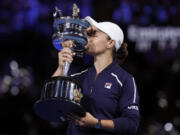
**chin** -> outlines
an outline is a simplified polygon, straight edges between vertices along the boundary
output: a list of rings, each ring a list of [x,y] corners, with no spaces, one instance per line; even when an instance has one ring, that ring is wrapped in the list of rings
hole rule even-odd
[[[98,55],[100,53],[97,53],[97,51],[91,48],[87,48],[86,51],[87,54],[94,56]]]
[[[90,50],[86,50],[86,53],[92,56],[96,55],[95,54],[94,52]]]

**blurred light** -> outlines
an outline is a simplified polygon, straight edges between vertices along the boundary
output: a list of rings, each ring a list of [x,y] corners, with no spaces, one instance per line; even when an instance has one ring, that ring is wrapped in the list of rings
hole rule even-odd
[[[158,105],[162,108],[163,108],[167,107],[168,103],[167,99],[163,98],[160,98],[158,102]]]
[[[16,61],[12,61],[11,60],[10,65],[11,70],[14,70],[18,68],[18,63]]]
[[[153,123],[149,125],[147,129],[148,129],[148,134],[153,135],[154,135],[159,131],[161,130],[163,125],[161,123],[157,122],[153,122]]]
[[[166,108],[168,106],[168,102],[166,97],[167,97],[165,92],[161,90],[160,89],[157,93],[158,101],[158,106],[162,108]]]
[[[173,128],[173,124],[169,122],[164,125],[164,130],[168,132],[172,130]]]
[[[180,117],[179,116],[175,116],[173,119],[173,124],[174,122],[175,127],[180,127]]]
[[[12,77],[8,75],[6,75],[5,77],[4,75],[3,82],[4,83],[8,85],[10,85],[12,81]]]
[[[31,127],[29,130],[29,135],[38,135],[39,133],[37,130],[37,128]]]
[[[8,92],[9,88],[9,85],[8,85],[4,83],[2,83],[0,89],[1,87],[2,93],[4,93]]]
[[[92,1],[87,2],[89,1],[86,2],[90,3],[88,5],[85,1],[86,5],[83,5],[81,9],[81,12],[80,12],[82,15],[82,17],[91,16],[92,16],[92,9],[90,5],[92,4],[90,2]]]
[[[121,20],[121,16],[120,11],[121,13],[120,8],[116,8],[118,9],[114,9],[116,10],[114,11],[112,16],[113,20],[117,21],[117,22]]]
[[[20,73],[19,75],[19,69],[17,68],[18,69],[11,70],[11,74],[15,77],[19,77]]]
[[[154,125],[149,125],[148,128],[148,132],[151,134],[153,134],[157,132],[158,131],[158,127],[157,127]]]
[[[166,22],[168,19],[168,15],[166,9],[164,7],[160,7],[159,6],[158,11],[156,15],[157,15],[157,20],[159,20],[161,22]]]
[[[24,77],[24,76],[28,75],[28,71],[24,68],[20,68],[19,72],[20,76],[20,77]]]
[[[152,9],[151,6],[147,5],[144,7],[144,13],[149,15],[150,14],[152,13]]]
[[[166,95],[165,92],[161,90],[158,90],[157,95],[158,98],[160,98],[164,97],[165,99]]]
[[[25,122],[28,124],[31,124],[33,122],[33,118],[31,114],[27,113],[23,115],[25,116],[23,117]]]
[[[17,96],[19,93],[19,88],[15,86],[13,86],[10,91],[13,96]]]
[[[20,78],[14,78],[13,81],[13,85],[18,86],[21,82]]]
[[[176,8],[173,6],[171,6],[170,9],[170,13],[174,15],[176,14]]]
[[[140,24],[144,25],[148,25],[150,22],[149,17],[146,15],[142,15],[139,20],[140,20]]]
[[[180,63],[177,61],[175,61],[172,66],[172,70],[171,68],[172,72],[177,73],[180,69]]]
[[[170,135],[180,135],[180,133],[176,130],[172,130],[170,133]]]
[[[22,84],[26,87],[30,86],[32,84],[32,80],[28,77],[24,77],[22,81]]]
[[[121,12],[123,21],[122,19],[122,21],[126,23],[130,23],[132,19],[132,11],[129,4],[125,2],[124,2],[122,3],[121,4],[120,8]]]

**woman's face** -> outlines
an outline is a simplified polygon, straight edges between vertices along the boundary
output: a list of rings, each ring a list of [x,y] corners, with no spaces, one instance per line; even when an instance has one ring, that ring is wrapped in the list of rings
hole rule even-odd
[[[96,55],[104,53],[106,50],[107,52],[107,45],[109,40],[107,34],[106,34],[95,27],[94,26],[90,26],[86,31],[88,41],[88,45],[87,43],[86,49],[87,53],[92,54],[90,55],[96,56]]]

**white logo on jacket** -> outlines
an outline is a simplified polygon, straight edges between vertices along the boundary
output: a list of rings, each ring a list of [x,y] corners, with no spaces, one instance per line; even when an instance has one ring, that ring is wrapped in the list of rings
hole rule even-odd
[[[111,89],[112,83],[110,83],[106,82],[104,87],[108,89]]]
[[[129,108],[127,109],[131,110],[134,109],[132,110],[137,110],[138,112],[139,109],[137,105],[132,105],[127,107]]]

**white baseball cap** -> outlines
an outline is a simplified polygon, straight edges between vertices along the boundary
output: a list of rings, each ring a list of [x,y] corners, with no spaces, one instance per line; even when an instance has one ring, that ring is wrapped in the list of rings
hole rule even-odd
[[[123,43],[124,35],[122,30],[117,24],[110,22],[99,22],[99,23],[97,22],[89,16],[85,17],[85,20],[89,22],[90,24],[90,25],[94,26],[105,33],[113,40],[115,40],[116,44],[115,45],[116,51],[120,48],[122,43]]]

